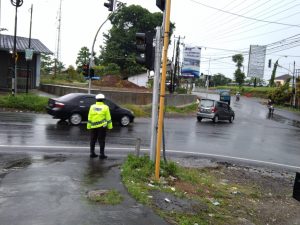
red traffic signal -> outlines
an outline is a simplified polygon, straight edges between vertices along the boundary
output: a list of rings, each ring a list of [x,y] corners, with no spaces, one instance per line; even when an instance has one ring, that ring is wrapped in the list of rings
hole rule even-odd
[[[88,76],[89,66],[88,64],[83,64],[82,67],[82,72],[84,76]]]

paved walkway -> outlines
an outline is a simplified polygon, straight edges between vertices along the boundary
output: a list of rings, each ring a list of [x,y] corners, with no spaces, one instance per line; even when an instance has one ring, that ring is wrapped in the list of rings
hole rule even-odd
[[[149,208],[138,203],[130,196],[121,181],[120,172],[121,158],[111,157],[107,160],[89,159],[88,154],[83,156],[65,155],[26,155],[0,154],[0,225],[31,225],[35,224],[52,225],[72,225],[76,224],[89,225],[133,225],[137,224],[158,225],[167,225],[167,223],[157,215]],[[122,203],[114,206],[95,203],[90,201],[87,197],[88,192],[94,190],[110,190],[115,189],[122,195],[124,199]]]

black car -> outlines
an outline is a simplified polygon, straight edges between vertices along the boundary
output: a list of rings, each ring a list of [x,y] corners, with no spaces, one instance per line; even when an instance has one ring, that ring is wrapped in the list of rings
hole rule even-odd
[[[235,118],[235,114],[231,107],[225,102],[213,100],[211,99],[201,99],[200,103],[199,103],[197,115],[197,120],[200,122],[203,118],[212,119],[215,123],[219,121],[220,120],[228,120],[231,124]]]
[[[83,121],[87,121],[88,117],[89,107],[96,102],[95,95],[82,93],[72,93],[56,98],[50,98],[46,107],[47,113],[51,115],[56,119],[67,120],[73,125],[79,125]],[[110,100],[105,98],[104,103],[109,106],[110,111],[113,123],[118,123],[122,126],[128,126],[132,121],[133,123],[134,117],[133,112],[129,111],[128,109],[122,108]]]

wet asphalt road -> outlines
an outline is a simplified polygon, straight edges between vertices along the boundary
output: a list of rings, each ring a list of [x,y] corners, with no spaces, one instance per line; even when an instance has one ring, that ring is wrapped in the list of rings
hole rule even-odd
[[[273,118],[268,118],[266,106],[260,104],[258,100],[242,97],[239,103],[232,102],[232,106],[236,114],[236,119],[232,124],[226,121],[215,124],[208,120],[198,123],[195,116],[180,118],[165,118],[165,127],[166,149],[176,151],[200,153],[206,155],[216,155],[235,158],[235,157],[277,163],[296,167],[300,167],[300,126],[299,117],[291,114],[276,110]],[[0,152],[26,151],[67,152],[87,152],[89,143],[89,134],[84,125],[78,126],[70,126],[66,124],[60,124],[50,116],[45,114],[21,113],[16,113],[0,112]],[[142,148],[149,149],[151,130],[151,118],[136,118],[135,123],[126,128],[115,126],[113,130],[108,133],[107,142],[107,151],[116,148],[134,148],[136,142],[136,138],[141,138],[142,142]],[[209,96],[214,98],[217,96]]]

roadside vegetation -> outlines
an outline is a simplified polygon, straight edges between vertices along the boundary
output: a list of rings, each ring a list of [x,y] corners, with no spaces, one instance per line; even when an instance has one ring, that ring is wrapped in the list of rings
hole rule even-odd
[[[45,106],[46,106],[48,102],[48,98],[46,97],[38,96],[34,94],[17,94],[16,96],[8,95],[0,95],[0,107],[3,108],[15,109],[19,110],[28,111],[41,112],[45,112]]]
[[[0,107],[3,108],[21,110],[26,111],[41,112],[45,112],[45,108],[48,103],[48,97],[39,96],[35,94],[18,94],[15,96],[8,94],[0,95]],[[132,111],[136,117],[151,117],[152,107],[153,106],[149,105],[142,106],[130,104],[125,104],[121,106]],[[177,114],[181,115],[188,113],[194,113],[196,110],[196,103],[194,103],[189,105],[181,107],[176,107],[170,106],[166,107],[166,113]]]
[[[172,224],[188,225],[189,224],[233,224],[289,224],[288,220],[291,216],[285,216],[285,208],[290,215],[298,212],[299,206],[291,198],[288,189],[285,185],[279,185],[277,181],[270,179],[266,185],[266,177],[260,178],[259,182],[255,181],[259,175],[257,174],[252,175],[244,169],[240,170],[236,168],[229,169],[227,165],[219,165],[215,167],[207,168],[188,168],[180,166],[173,162],[161,162],[160,180],[156,181],[154,175],[155,164],[149,160],[149,156],[137,157],[130,154],[122,167],[122,180],[131,195],[139,202],[149,206],[155,210],[155,212]],[[276,184],[280,186],[280,191],[272,189]]]

